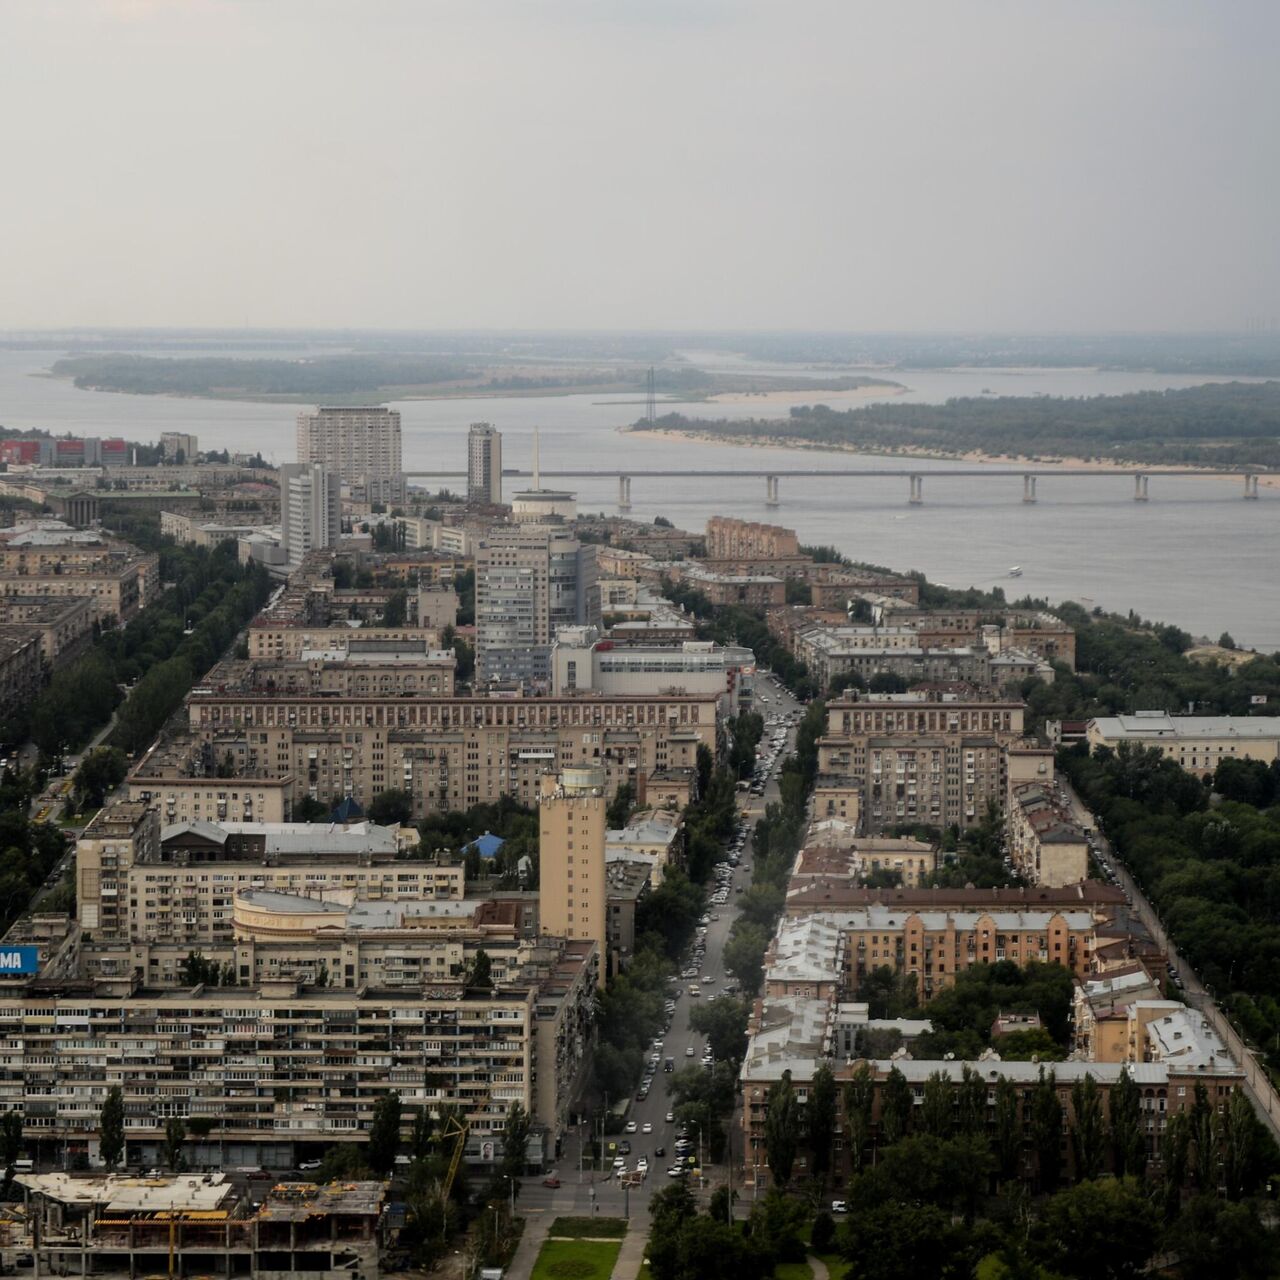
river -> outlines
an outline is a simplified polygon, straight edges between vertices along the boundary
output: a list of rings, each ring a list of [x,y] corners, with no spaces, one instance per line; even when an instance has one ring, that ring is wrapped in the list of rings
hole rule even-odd
[[[855,559],[924,573],[953,587],[1002,585],[1009,595],[1067,599],[1167,621],[1213,638],[1228,630],[1240,645],[1280,650],[1280,490],[1263,488],[1258,502],[1244,502],[1240,478],[1154,477],[1148,503],[1132,502],[1133,481],[1100,473],[1097,477],[1039,480],[1037,504],[1023,505],[1021,478],[976,482],[959,478],[925,478],[923,506],[909,507],[905,479],[782,479],[780,508],[766,508],[763,479],[634,479],[631,516],[647,520],[662,514],[681,527],[697,528],[717,512],[796,527],[803,543],[830,543]],[[616,431],[644,413],[638,395],[407,400],[394,404],[402,413],[405,469],[461,470],[465,465],[465,430],[471,421],[491,420],[504,434],[504,465],[528,467],[534,427],[541,428],[541,458],[545,469],[694,468],[902,468],[902,459],[676,441]],[[87,392],[63,381],[36,376],[63,352],[0,350],[0,425],[151,440],[164,428],[194,432],[204,447],[260,452],[275,463],[292,460],[296,406]],[[911,388],[901,399],[931,402],[980,393],[1086,395],[1197,385],[1204,377],[1087,370],[929,370],[883,374]],[[777,415],[779,406],[760,397],[742,396],[689,411],[724,418]],[[575,480],[581,511],[616,510],[616,480]],[[823,392],[800,398],[838,406],[870,402],[880,396]],[[921,461],[912,467],[926,473],[955,464]],[[1014,563],[1024,571],[1018,580],[1006,576]]]

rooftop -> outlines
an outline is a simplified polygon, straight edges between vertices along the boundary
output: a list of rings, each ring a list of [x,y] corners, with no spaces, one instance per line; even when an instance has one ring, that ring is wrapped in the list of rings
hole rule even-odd
[[[1089,722],[1105,738],[1165,739],[1196,738],[1233,738],[1254,739],[1280,737],[1280,716],[1172,716],[1163,711],[1139,711],[1129,715],[1095,718]]]

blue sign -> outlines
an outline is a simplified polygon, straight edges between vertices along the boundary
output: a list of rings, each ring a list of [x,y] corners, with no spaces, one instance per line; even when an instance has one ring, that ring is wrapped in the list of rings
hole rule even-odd
[[[13,975],[33,975],[39,972],[39,949],[35,946],[18,946],[14,947],[0,947],[0,976]]]

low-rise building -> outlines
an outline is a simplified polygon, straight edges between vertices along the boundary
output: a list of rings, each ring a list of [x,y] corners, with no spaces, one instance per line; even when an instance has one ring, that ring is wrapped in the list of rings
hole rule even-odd
[[[669,868],[681,866],[683,857],[684,827],[679,811],[657,808],[641,810],[633,814],[624,828],[606,830],[606,858],[617,857],[648,860],[655,870],[654,881],[660,881]]]
[[[1091,750],[1101,746],[1116,749],[1122,744],[1156,750],[1188,771],[1201,776],[1212,774],[1224,759],[1259,760],[1268,763],[1280,759],[1280,716],[1175,716],[1163,711],[1138,711],[1132,714],[1092,718],[1086,726],[1086,738]]]
[[[1006,842],[1008,854],[1019,874],[1036,884],[1065,885],[1086,879],[1089,868],[1089,849],[1087,833],[1074,820],[1069,809],[1048,784],[1029,782],[1009,786],[1010,803],[1006,813]]]

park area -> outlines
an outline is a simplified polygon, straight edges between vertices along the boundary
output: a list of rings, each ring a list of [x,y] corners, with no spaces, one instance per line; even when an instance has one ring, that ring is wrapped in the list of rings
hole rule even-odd
[[[626,1226],[623,1219],[558,1218],[552,1225],[533,1268],[532,1280],[609,1280],[618,1257]]]

